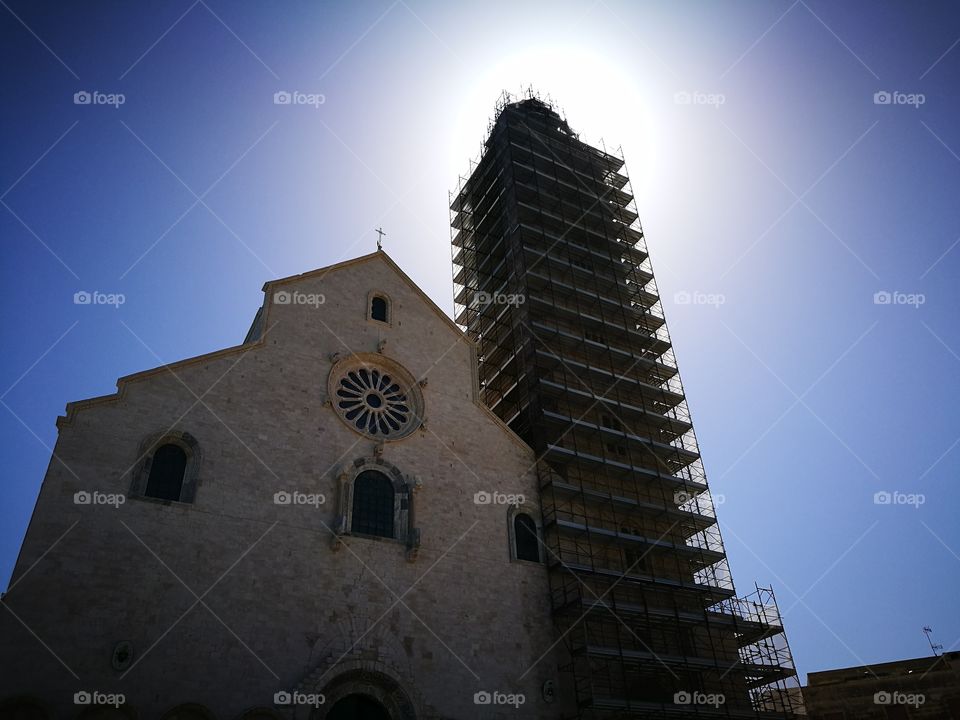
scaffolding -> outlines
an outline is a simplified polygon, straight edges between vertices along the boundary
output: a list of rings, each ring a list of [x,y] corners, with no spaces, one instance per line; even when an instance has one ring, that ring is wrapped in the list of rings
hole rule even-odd
[[[566,646],[568,671],[581,717],[791,717],[798,682],[772,589],[758,587],[745,598],[736,595],[623,156],[582,142],[551,103],[529,91],[523,97],[501,96],[481,154],[450,198],[456,322],[477,342],[481,399],[537,452],[543,533],[554,623]]]

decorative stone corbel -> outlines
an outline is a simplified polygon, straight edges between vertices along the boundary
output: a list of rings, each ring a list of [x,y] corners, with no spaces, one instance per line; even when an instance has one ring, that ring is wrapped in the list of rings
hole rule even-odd
[[[377,345],[377,353],[383,354],[385,348],[387,344],[387,340],[384,338],[380,339]]]

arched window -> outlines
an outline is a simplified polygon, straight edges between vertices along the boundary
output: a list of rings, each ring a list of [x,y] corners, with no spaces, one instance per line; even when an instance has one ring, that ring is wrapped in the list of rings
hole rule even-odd
[[[519,513],[514,518],[515,555],[517,559],[536,562],[540,562],[540,556],[536,524],[529,514]]]
[[[153,455],[144,495],[158,499],[180,501],[187,461],[187,456],[183,449],[177,445],[168,443],[157,448]]]
[[[194,503],[200,482],[202,453],[198,441],[190,433],[180,430],[171,429],[145,437],[141,441],[129,491],[129,497],[166,502]]]
[[[356,533],[390,538],[394,538],[394,517],[395,495],[393,483],[386,475],[374,470],[367,470],[360,473],[354,481],[351,531]]]
[[[378,295],[374,295],[371,300],[370,313],[370,319],[386,323],[389,322],[388,315],[388,302],[385,297]]]

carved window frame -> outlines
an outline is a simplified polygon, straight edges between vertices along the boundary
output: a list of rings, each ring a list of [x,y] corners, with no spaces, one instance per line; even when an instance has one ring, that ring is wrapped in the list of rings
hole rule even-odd
[[[200,482],[200,470],[202,459],[202,452],[199,443],[193,435],[185,431],[169,430],[148,436],[141,443],[138,453],[139,460],[134,471],[130,489],[130,496],[138,499],[167,504],[175,503],[184,504],[194,504]],[[186,455],[186,463],[178,500],[168,500],[145,495],[155,452],[160,448],[168,444],[179,447]]]
[[[528,501],[520,504],[509,506],[507,513],[508,536],[510,561],[515,562],[534,565],[543,565],[546,561],[546,551],[540,509]],[[524,559],[517,557],[517,550],[515,521],[517,516],[522,514],[529,516],[534,523],[536,532],[538,555],[539,559],[536,561]]]
[[[389,294],[379,289],[373,289],[368,292],[366,304],[365,315],[366,321],[380,327],[393,327],[394,323],[394,304]],[[373,300],[378,297],[382,299],[386,302],[386,320],[378,320],[373,317]]]
[[[337,516],[335,526],[336,537],[334,544],[335,550],[339,545],[339,537],[352,537],[385,542],[393,542],[405,545],[414,554],[420,545],[419,529],[414,527],[414,494],[416,490],[416,484],[398,468],[379,457],[357,459],[339,474],[337,482]],[[386,537],[352,532],[354,497],[354,485],[358,476],[367,471],[378,472],[387,478],[394,487],[394,537]]]

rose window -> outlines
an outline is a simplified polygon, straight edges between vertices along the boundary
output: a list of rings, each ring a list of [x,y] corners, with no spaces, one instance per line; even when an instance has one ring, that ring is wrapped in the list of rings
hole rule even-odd
[[[333,406],[340,418],[353,429],[367,436],[388,439],[403,437],[420,426],[422,411],[422,398],[419,388],[406,371],[378,355],[374,362],[360,357],[352,357],[337,364],[331,372],[329,387]]]

